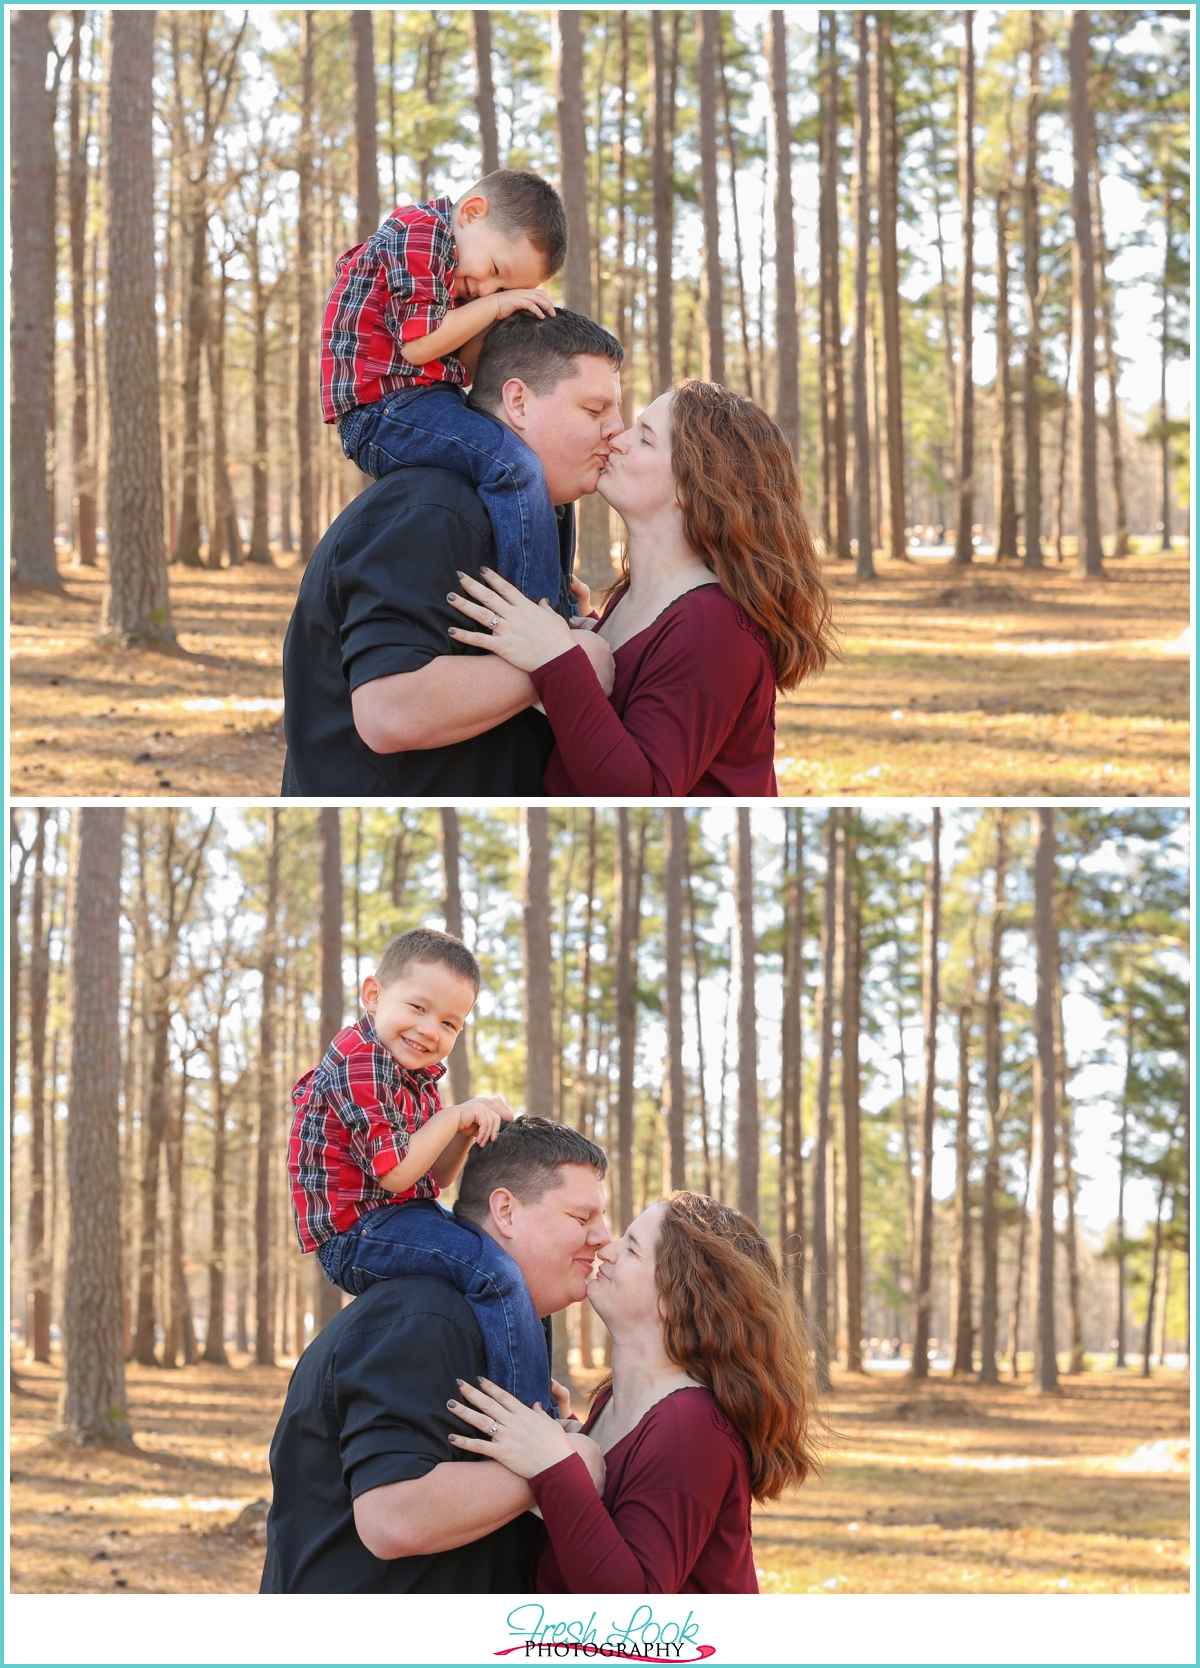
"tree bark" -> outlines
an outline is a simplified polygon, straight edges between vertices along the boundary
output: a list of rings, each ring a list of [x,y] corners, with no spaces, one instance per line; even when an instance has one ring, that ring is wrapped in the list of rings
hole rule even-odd
[[[258,1365],[275,1365],[271,1244],[273,1155],[276,1085],[276,1015],[278,972],[278,929],[280,846],[279,810],[267,811],[265,858],[265,909],[260,947],[261,1001],[259,1040],[255,1213],[255,1360]]]
[[[830,1113],[834,1042],[834,1014],[836,998],[838,873],[841,844],[840,812],[832,808],[826,815],[826,870],[822,902],[820,951],[822,967],[822,982],[818,1000],[819,1063],[815,1105],[816,1140],[811,1173],[812,1213],[812,1270],[810,1303],[814,1356],[819,1383],[827,1390],[830,1385],[828,1201],[828,1173],[830,1138]]]
[[[72,413],[72,452],[74,499],[74,545],[79,565],[94,568],[97,564],[96,531],[95,466],[89,437],[88,398],[87,289],[86,275],[88,174],[87,139],[90,128],[90,107],[86,131],[81,132],[81,86],[80,75],[81,33],[86,13],[73,11],[69,116],[68,208],[70,253],[73,392]]]
[[[1096,250],[1096,286],[1099,305],[1108,395],[1106,418],[1112,475],[1115,518],[1112,556],[1123,557],[1130,555],[1128,520],[1118,387],[1120,366],[1115,343],[1112,286],[1108,270],[1109,258],[1104,230],[1098,149],[1093,118],[1092,192]]]
[[[1039,170],[1039,126],[1041,107],[1042,12],[1035,10],[1030,13],[1029,57],[1030,63],[1030,88],[1026,111],[1025,179],[1022,200],[1023,230],[1023,259],[1028,318],[1024,363],[1023,404],[1025,454],[1024,522],[1025,532],[1024,567],[1037,570],[1043,566],[1041,543],[1042,499],[1041,476],[1041,319],[1042,285],[1040,269]]]
[[[588,1058],[591,1040],[592,953],[597,865],[597,813],[594,804],[588,811],[587,862],[584,928],[580,952],[580,1029],[578,1067],[575,1080],[575,1127],[582,1134],[589,1134]],[[584,1366],[590,1366],[590,1358],[584,1353]],[[585,1302],[580,1316],[586,1316],[588,1306]]]
[[[342,865],[341,810],[336,807],[323,807],[318,812],[320,863],[320,1012],[318,1045],[322,1056],[343,1024],[345,1013],[345,990],[343,976],[343,938],[344,882]],[[319,1330],[340,1312],[343,1300],[341,1292],[321,1272],[315,1276],[315,1329]]]
[[[805,1266],[807,1245],[805,1233],[802,1112],[803,1058],[802,1005],[804,974],[805,890],[802,813],[789,809],[786,813],[790,862],[785,875],[784,987],[781,1033],[780,1178],[780,1238],[783,1267],[789,1271],[793,1295],[802,1312],[805,1307]]]
[[[757,1016],[757,944],[754,919],[753,851],[749,809],[737,810],[735,872],[739,959],[738,1070],[738,1209],[753,1222],[759,1221],[760,1132],[759,1127]]]
[[[1072,208],[1079,273],[1080,355],[1078,379],[1080,471],[1078,479],[1077,532],[1078,544],[1076,570],[1078,577],[1103,576],[1103,559],[1099,523],[1095,396],[1096,352],[1095,262],[1089,177],[1094,150],[1089,85],[1091,55],[1089,13],[1077,10],[1072,16],[1069,50],[1070,90],[1069,95],[1074,169]]]
[[[313,456],[312,347],[315,325],[315,312],[312,293],[314,132],[313,127],[314,78],[314,12],[308,9],[301,14],[300,55],[300,120],[297,141],[297,252],[295,272],[297,307],[297,320],[295,409],[301,564],[307,564],[316,545]]]
[[[269,543],[268,492],[268,462],[269,436],[268,413],[268,292],[262,276],[259,236],[259,219],[255,215],[247,247],[252,289],[254,450],[251,458],[252,504],[251,536],[245,560],[253,564],[273,565]]]
[[[900,304],[900,279],[896,237],[898,211],[898,145],[892,77],[890,26],[885,12],[878,16],[876,74],[877,98],[877,149],[879,161],[879,281],[884,347],[884,420],[879,426],[886,444],[886,468],[884,472],[884,500],[881,510],[883,550],[890,560],[908,561],[906,537],[903,383],[903,351]]]
[[[444,911],[447,932],[461,941],[464,936],[464,928],[461,883],[461,860],[459,814],[453,807],[442,807],[440,811],[442,856],[445,894]],[[451,1052],[448,1063],[451,1091],[456,1105],[469,1100],[473,1094],[469,1028],[465,1027]]]
[[[1159,418],[1160,436],[1162,528],[1160,549],[1168,554],[1171,549],[1170,453],[1169,413],[1167,395],[1167,375],[1170,355],[1169,318],[1172,213],[1172,206],[1169,190],[1165,190],[1163,202],[1164,216],[1164,260],[1162,290],[1161,333],[1160,405]]]
[[[113,1208],[121,1189],[118,1096],[119,1066],[119,980],[113,975],[120,958],[120,880],[124,810],[81,808],[72,817],[71,889],[66,938],[71,947],[66,1008],[71,1017],[71,1066],[67,1144],[68,1236],[63,1304],[64,1372],[53,1437],[78,1444],[130,1439],[123,1364],[119,1210]]]
[[[718,196],[716,67],[720,19],[716,12],[704,10],[696,14],[695,41],[700,167],[697,181],[702,211],[704,251],[702,269],[702,293],[704,313],[703,377],[721,383],[726,380],[723,308],[723,279],[719,248],[720,216]]]
[[[654,229],[655,273],[656,377],[654,395],[660,394],[671,386],[674,375],[673,311],[673,113],[668,108],[668,75],[662,11],[650,12],[653,106],[651,191]]]
[[[549,810],[530,807],[525,814],[526,853],[523,880],[523,928],[525,948],[525,1115],[552,1119],[554,1115],[553,1068],[553,993],[551,944],[550,863]]]
[[[29,1014],[29,1103],[31,1166],[28,1228],[32,1321],[28,1334],[34,1361],[50,1363],[50,1272],[46,1228],[46,1079],[45,1064],[50,965],[50,949],[45,919],[45,831],[50,812],[39,808],[33,854],[34,868],[30,915]]]
[[[1034,932],[1037,972],[1035,1019],[1037,1050],[1034,1115],[1038,1122],[1040,1157],[1038,1196],[1038,1281],[1035,1338],[1034,1387],[1043,1394],[1058,1391],[1054,1303],[1055,1241],[1054,1214],[1057,1108],[1057,1075],[1054,1042],[1053,1004],[1055,973],[1058,958],[1054,900],[1055,888],[1055,828],[1053,808],[1034,812]]]
[[[239,521],[229,473],[225,402],[225,354],[227,273],[223,258],[217,278],[217,303],[206,345],[207,351],[212,418],[212,463],[215,486],[215,524],[210,530],[208,568],[219,568],[222,545],[229,556],[230,566],[240,565],[243,553]]]
[[[840,287],[840,236],[837,195],[840,160],[838,143],[840,100],[837,47],[837,13],[829,11],[822,13],[826,35],[821,97],[822,149],[819,217],[822,284],[821,334],[823,357],[824,454],[823,476],[826,480],[826,551],[845,561],[851,558],[847,480],[847,443]]]
[[[1147,1309],[1143,1335],[1142,1356],[1140,1376],[1148,1379],[1151,1375],[1150,1364],[1162,1242],[1162,1217],[1166,1186],[1166,1179],[1164,1174],[1160,1178],[1152,1245],[1151,1271],[1147,1299]]]
[[[977,903],[972,918],[970,956],[965,993],[958,1012],[958,1111],[956,1133],[956,1259],[953,1375],[974,1376],[973,1271],[973,1239],[971,1217],[970,1167],[972,1156],[970,1137],[970,1054],[978,978],[977,942],[978,908]]]
[[[193,1364],[196,1357],[194,1326],[184,1264],[183,1203],[183,1148],[188,1077],[186,1057],[180,1077],[180,1093],[178,1110],[173,1116],[169,1114],[166,1150],[171,1221],[168,1254],[169,1293],[163,1359],[163,1366],[175,1369],[181,1349],[185,1366]]]
[[[931,1318],[934,1217],[932,1174],[936,1084],[937,1026],[939,1011],[939,943],[941,927],[941,875],[940,860],[941,810],[935,806],[932,811],[931,856],[926,878],[923,918],[923,944],[922,965],[924,1042],[923,1047],[921,1188],[917,1279],[911,1376],[921,1379],[929,1377],[928,1350]]]
[[[861,1000],[860,930],[857,873],[857,812],[843,810],[843,856],[841,880],[841,906],[842,996],[841,1041],[842,1144],[844,1157],[844,1226],[846,1370],[858,1373],[864,1372],[861,1351],[863,1296],[862,1179],[859,1043]]]
[[[1037,1119],[1036,1110],[1031,1109],[1031,1120],[1026,1162],[1025,1182],[1018,1225],[1018,1241],[1009,1335],[1011,1376],[1015,1382],[1019,1376],[1019,1329],[1023,1292],[1029,1224],[1028,1204],[1033,1170],[1034,1138]]]
[[[684,849],[688,835],[683,809],[667,809],[664,818],[664,856],[663,860],[665,996],[667,1043],[667,1069],[665,1075],[665,1118],[668,1160],[664,1182],[672,1191],[686,1187],[685,1144],[686,1095],[683,1054],[683,883]]]
[[[1062,1184],[1067,1210],[1064,1238],[1067,1257],[1068,1297],[1071,1327],[1071,1349],[1067,1371],[1070,1376],[1081,1375],[1084,1370],[1081,1279],[1079,1266],[1074,1157],[1073,1115],[1067,1093],[1067,1070],[1063,1013],[1063,997],[1058,929],[1056,925],[1054,979],[1052,1017],[1054,1038],[1056,1085],[1061,1124]]]
[[[1135,1025],[1131,999],[1126,995],[1126,1051],[1119,1148],[1118,1194],[1116,1228],[1117,1298],[1115,1332],[1115,1368],[1126,1368],[1126,1315],[1125,1190],[1127,1175],[1129,1118],[1133,1068]]]
[[[988,991],[985,1008],[985,1063],[988,1122],[988,1145],[982,1196],[982,1255],[983,1259],[980,1324],[981,1350],[980,1380],[985,1383],[998,1383],[997,1352],[999,1288],[999,1220],[998,1207],[1001,1171],[1002,1105],[1000,1078],[1002,1050],[1001,1028],[1003,995],[1001,984],[1005,922],[1005,891],[1007,864],[1009,811],[1004,807],[995,813],[996,846],[994,862],[995,890],[990,932]]]
[[[376,79],[373,14],[370,9],[352,11],[351,20],[354,38],[355,66],[356,202],[356,243],[363,243],[371,237],[380,224],[381,215],[377,151],[378,99]]]
[[[209,1036],[208,1061],[211,1085],[212,1133],[212,1195],[210,1252],[208,1270],[208,1314],[204,1349],[200,1359],[209,1364],[228,1365],[225,1337],[228,1145],[225,1088],[221,1067],[220,1012]]]
[[[1011,361],[1011,330],[1009,312],[1008,222],[1011,187],[1011,147],[1006,157],[1004,178],[996,196],[997,260],[997,387],[999,398],[999,456],[995,555],[997,560],[1014,559],[1018,556],[1018,530],[1015,485],[1013,398]]]
[[[616,1115],[618,1174],[618,1231],[623,1233],[633,1216],[634,1059],[636,1048],[636,958],[639,923],[634,914],[638,880],[634,873],[629,810],[617,809],[617,869],[614,900],[618,916],[616,982],[615,995],[619,1058]]]
[[[797,305],[792,177],[792,132],[790,119],[786,14],[778,9],[771,11],[771,91],[776,173],[774,208],[775,230],[775,317],[778,376],[776,420],[789,443],[794,458],[799,459],[800,431],[800,341]],[[761,391],[765,401],[765,386]]]
[[[726,67],[720,17],[718,13],[717,41],[718,69],[726,145],[729,167],[740,329],[743,354],[743,378],[746,392],[751,399],[755,398],[744,271],[744,261],[737,182],[738,160],[735,131],[733,126],[731,96]],[[761,403],[765,403],[765,387],[761,392]]]
[[[860,10],[854,14],[857,43],[855,114],[856,169],[853,196],[856,237],[855,246],[854,339],[852,385],[854,449],[853,489],[854,505],[854,533],[857,543],[856,573],[859,578],[874,578],[874,529],[871,504],[871,479],[872,465],[868,383],[869,254],[872,237],[871,214],[871,156],[872,130],[870,42],[870,13]]]
[[[108,72],[102,152],[105,162],[105,358],[108,442],[106,502],[107,556],[99,639],[127,647],[142,641],[174,643],[163,533],[162,468],[155,300],[153,110],[152,71],[156,12],[117,9],[109,19]]]
[[[492,63],[492,15],[490,10],[484,9],[472,12],[473,47],[476,72],[476,107],[480,133],[482,174],[486,175],[500,168],[498,133]]]
[[[975,425],[974,420],[973,345],[974,281],[974,203],[976,184],[974,126],[975,122],[975,64],[973,39],[974,11],[960,12],[965,38],[960,52],[957,106],[959,191],[962,219],[962,251],[957,306],[960,330],[960,355],[958,367],[958,426],[956,440],[957,528],[953,561],[956,566],[970,565],[973,560],[974,470]]]

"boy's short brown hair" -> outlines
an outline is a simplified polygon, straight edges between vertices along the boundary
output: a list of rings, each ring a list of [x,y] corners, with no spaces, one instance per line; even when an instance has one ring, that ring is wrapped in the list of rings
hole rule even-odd
[[[381,987],[386,987],[404,975],[412,965],[419,963],[440,963],[464,980],[471,983],[477,996],[481,983],[481,969],[477,958],[459,939],[435,929],[413,928],[392,938],[385,947],[378,961],[375,977]]]
[[[608,1171],[608,1158],[600,1146],[570,1126],[539,1117],[521,1117],[502,1125],[496,1138],[483,1147],[471,1146],[462,1172],[454,1212],[472,1222],[481,1223],[488,1217],[488,1201],[495,1188],[507,1188],[524,1204],[534,1204],[557,1185],[559,1168],[567,1164],[593,1168],[602,1179]]]
[[[480,194],[487,199],[490,217],[497,230],[511,240],[524,236],[544,259],[547,279],[555,277],[565,264],[568,240],[568,230],[565,208],[557,191],[546,179],[529,169],[504,168],[485,175],[465,196]]]

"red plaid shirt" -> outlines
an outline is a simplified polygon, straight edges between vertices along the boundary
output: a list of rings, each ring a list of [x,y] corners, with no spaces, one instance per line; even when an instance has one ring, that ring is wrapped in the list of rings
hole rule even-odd
[[[321,393],[324,421],[331,424],[354,408],[374,402],[399,389],[443,382],[466,386],[467,372],[454,354],[416,367],[402,356],[400,345],[431,334],[456,304],[454,289],[457,250],[451,228],[453,204],[449,198],[436,198],[432,203],[397,208],[367,242],[354,247],[339,257],[336,280],[326,303],[321,334]]]
[[[379,1041],[371,1020],[365,1013],[357,1024],[336,1034],[319,1066],[305,1074],[291,1091],[295,1114],[289,1142],[288,1163],[294,1216],[302,1250],[309,1253],[374,1209],[411,1198],[437,1198],[440,1189],[428,1173],[404,1193],[392,1193],[378,1185],[378,1179],[404,1160],[411,1135],[442,1107],[437,1082],[447,1069],[442,1065],[416,1071],[405,1070]]]

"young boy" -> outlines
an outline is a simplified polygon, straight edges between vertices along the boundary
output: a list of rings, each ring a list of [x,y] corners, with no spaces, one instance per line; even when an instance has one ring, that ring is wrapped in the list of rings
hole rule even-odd
[[[554,315],[553,301],[541,286],[560,271],[566,258],[567,228],[564,206],[550,183],[526,169],[501,169],[486,176],[454,204],[447,197],[395,210],[373,236],[341,256],[322,325],[321,384],[324,421],[337,424],[345,455],[375,479],[405,465],[434,465],[465,475],[478,490],[493,526],[497,570],[534,600],[543,596],[560,605],[560,562],[557,523],[538,458],[515,434],[492,418],[466,408],[464,389],[473,372],[482,336],[492,324],[521,308],[540,318]]]
[[[459,1222],[437,1202],[439,1192],[457,1177],[473,1141],[484,1146],[514,1114],[502,1096],[480,1095],[458,1106],[442,1106],[437,1086],[443,1065],[479,993],[479,962],[460,941],[438,931],[415,928],[391,940],[362,988],[363,1018],[335,1036],[319,1066],[305,1074],[291,1091],[295,1114],[287,1153],[294,1214],[302,1251],[315,1251],[329,1280],[355,1296],[379,1280],[409,1273],[435,1274],[451,1280],[470,1302],[483,1334],[489,1375],[523,1401],[552,1409],[545,1336],[517,1265],[472,1223]]]

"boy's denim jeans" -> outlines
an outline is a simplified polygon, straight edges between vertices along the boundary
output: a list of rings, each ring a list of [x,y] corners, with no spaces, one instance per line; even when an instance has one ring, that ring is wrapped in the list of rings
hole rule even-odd
[[[468,407],[461,389],[450,386],[403,389],[346,414],[337,425],[344,452],[361,470],[376,479],[405,466],[443,467],[466,477],[476,489],[492,523],[498,572],[535,602],[545,595],[556,608],[560,606],[560,558],[557,522],[537,455],[501,422]]]
[[[410,1200],[402,1204],[382,1206],[364,1216],[357,1225],[320,1245],[317,1255],[329,1280],[356,1297],[381,1280],[411,1274],[429,1274],[448,1279],[468,1299],[483,1336],[489,1377],[527,1405],[539,1400],[546,1411],[557,1415],[551,1393],[546,1337],[517,1264],[474,1224],[459,1220],[434,1200]]]

